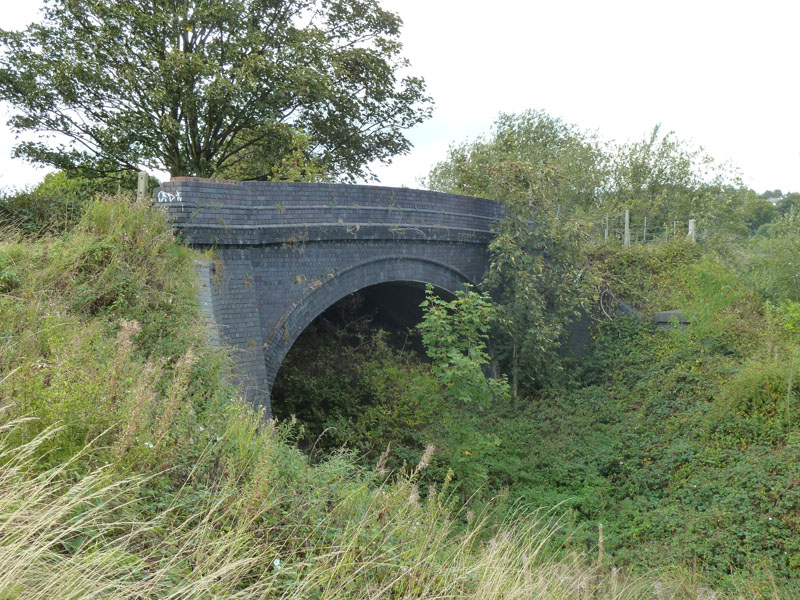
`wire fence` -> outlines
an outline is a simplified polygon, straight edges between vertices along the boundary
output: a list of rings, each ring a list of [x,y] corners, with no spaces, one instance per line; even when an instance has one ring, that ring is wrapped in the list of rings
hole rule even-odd
[[[697,241],[697,221],[693,218],[652,219],[645,215],[641,216],[633,215],[630,211],[626,210],[614,215],[608,214],[603,217],[598,227],[592,228],[596,231],[602,232],[602,240],[607,241],[618,241],[626,246],[658,242],[664,242],[678,238],[686,238],[692,241]]]
[[[589,235],[597,241],[610,242],[628,246],[659,242],[666,242],[677,238],[688,239],[696,243],[700,234],[696,218],[692,215],[684,215],[667,218],[652,218],[646,215],[635,214],[628,210],[624,210],[617,213],[607,213],[603,215],[593,215],[588,219]],[[556,210],[556,218],[567,219],[576,217],[580,218],[577,214],[571,215],[560,206]]]

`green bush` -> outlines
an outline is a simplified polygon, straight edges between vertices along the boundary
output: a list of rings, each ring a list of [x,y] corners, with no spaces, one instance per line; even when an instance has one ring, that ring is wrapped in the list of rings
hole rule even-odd
[[[602,520],[608,532],[608,549],[620,561],[649,566],[690,562],[718,580],[733,586],[736,575],[765,565],[791,586],[797,583],[795,516],[800,506],[797,493],[798,472],[795,440],[800,438],[796,410],[800,398],[794,382],[800,348],[792,332],[793,304],[785,303],[776,308],[764,303],[759,283],[742,263],[740,254],[679,245],[625,250],[603,250],[600,277],[616,297],[631,298],[641,312],[641,318],[602,318],[597,327],[592,354],[585,359],[569,401],[544,429],[549,440],[573,439],[578,429],[569,421],[570,407],[585,405],[585,385],[590,384],[611,413],[603,449],[579,440],[575,459],[594,473],[588,494],[605,498],[590,518]],[[689,326],[659,331],[647,320],[651,311],[681,308]],[[599,428],[598,422],[582,425]]]
[[[753,257],[750,261],[748,276],[753,285],[762,296],[776,303],[784,301],[800,302],[800,212],[796,209],[789,212],[775,222],[768,238],[755,240],[752,247]]]
[[[127,172],[114,177],[88,179],[80,176],[71,176],[62,171],[46,174],[41,183],[28,190],[0,192],[0,227],[12,226],[28,234],[41,234],[49,232],[63,232],[74,226],[81,218],[84,208],[98,194],[129,194],[137,189],[137,173]],[[158,183],[156,179],[150,178],[148,188],[151,192]]]

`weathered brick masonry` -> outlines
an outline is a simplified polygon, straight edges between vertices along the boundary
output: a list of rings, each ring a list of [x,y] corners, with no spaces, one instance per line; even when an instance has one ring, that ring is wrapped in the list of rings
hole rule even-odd
[[[187,243],[200,248],[215,247],[220,260],[198,265],[201,280],[200,301],[218,328],[219,338],[234,349],[236,373],[248,398],[270,410],[269,389],[289,348],[315,317],[344,296],[374,284],[395,281],[425,282],[452,292],[481,279],[488,265],[487,245],[503,210],[495,201],[418,190],[355,185],[266,182],[240,182],[185,178],[176,178],[155,190],[155,202],[166,209],[175,227]]]

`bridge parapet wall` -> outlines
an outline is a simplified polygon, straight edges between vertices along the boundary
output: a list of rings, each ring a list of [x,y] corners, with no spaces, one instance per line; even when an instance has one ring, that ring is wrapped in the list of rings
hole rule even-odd
[[[498,202],[478,198],[403,188],[388,188],[376,186],[282,182],[226,182],[188,178],[176,178],[156,190],[155,202],[165,207],[186,241],[194,245],[241,246],[289,243],[297,241],[300,231],[305,241],[360,239],[414,239],[487,243],[498,220],[504,215]]]

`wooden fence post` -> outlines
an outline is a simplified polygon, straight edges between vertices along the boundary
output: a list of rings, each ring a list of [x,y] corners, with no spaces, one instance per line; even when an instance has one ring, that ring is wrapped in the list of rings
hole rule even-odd
[[[606,213],[605,218],[605,224],[604,241],[606,242],[608,241],[609,233],[609,217],[608,213]]]
[[[630,211],[626,209],[625,211],[624,224],[624,246],[629,247],[631,243],[630,234]]]
[[[696,241],[696,219],[690,219],[688,223],[688,237],[694,244]]]

